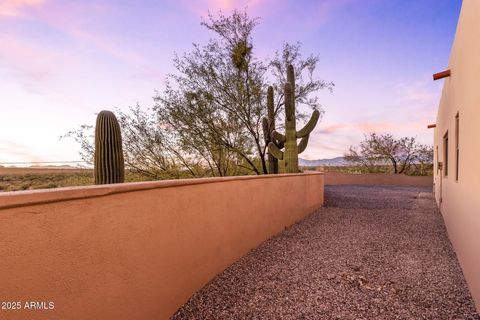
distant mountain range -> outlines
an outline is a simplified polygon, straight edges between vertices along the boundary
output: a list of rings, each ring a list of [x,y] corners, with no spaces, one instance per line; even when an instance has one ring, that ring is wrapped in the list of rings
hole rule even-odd
[[[346,165],[346,163],[344,159],[344,157],[337,157],[329,159],[308,160],[303,159],[299,158],[299,165],[302,166],[342,166]]]

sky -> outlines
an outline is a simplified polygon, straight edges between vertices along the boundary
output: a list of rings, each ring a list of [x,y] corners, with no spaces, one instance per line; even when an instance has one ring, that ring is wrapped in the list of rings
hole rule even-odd
[[[432,82],[432,74],[446,69],[461,6],[460,0],[186,0],[0,0],[0,163],[30,161],[79,161],[79,145],[72,140],[58,138],[83,124],[93,125],[99,110],[119,108],[125,110],[138,103],[144,109],[152,107],[155,90],[163,90],[165,75],[176,72],[171,61],[175,54],[192,51],[192,43],[204,44],[214,35],[199,23],[210,12],[215,14],[221,9],[226,15],[234,9],[246,10],[250,16],[261,18],[253,34],[254,54],[261,58],[271,58],[284,42],[301,42],[303,55],[317,54],[321,57],[315,73],[319,78],[336,83],[332,94],[326,90],[317,93],[326,113],[311,135],[309,145],[301,157],[310,160],[342,156],[349,146],[358,144],[368,132],[390,133],[396,136],[415,136],[420,143],[431,144],[434,132],[425,127],[435,121],[443,81]]]

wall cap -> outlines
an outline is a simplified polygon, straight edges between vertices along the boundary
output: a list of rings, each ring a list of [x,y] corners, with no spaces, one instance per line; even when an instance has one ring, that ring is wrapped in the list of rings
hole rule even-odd
[[[66,187],[51,189],[46,189],[4,192],[0,193],[0,210],[35,205],[67,201],[90,198],[101,197],[115,194],[132,192],[164,188],[170,188],[211,183],[221,183],[233,181],[237,181],[278,178],[287,178],[303,176],[323,175],[322,172],[309,172],[292,174],[256,175],[223,177],[184,179],[123,183],[119,184],[97,185],[84,186]]]

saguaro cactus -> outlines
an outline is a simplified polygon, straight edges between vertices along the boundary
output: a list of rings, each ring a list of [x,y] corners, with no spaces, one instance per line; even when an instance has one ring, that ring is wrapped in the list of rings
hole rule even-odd
[[[269,142],[273,142],[279,149],[283,149],[283,143],[280,143],[272,137],[272,133],[275,129],[274,99],[273,92],[273,87],[269,86],[267,92],[267,117],[264,117],[262,122],[264,135],[265,143],[268,147]],[[267,155],[268,159],[268,174],[278,174],[278,161],[269,151]]]
[[[279,160],[284,160],[286,173],[295,173],[299,172],[298,163],[298,154],[302,153],[305,150],[308,143],[309,135],[315,127],[318,121],[320,114],[318,110],[314,111],[310,119],[304,127],[298,131],[296,129],[295,106],[295,102],[294,87],[295,83],[293,66],[289,65],[287,69],[287,82],[284,88],[285,110],[286,114],[285,121],[285,135],[282,134],[274,130],[272,133],[272,137],[281,143],[284,143],[285,149],[283,153],[275,143],[270,142],[268,145],[269,151],[273,156]],[[301,138],[300,142],[297,146],[297,139]]]
[[[99,113],[96,120],[95,137],[94,169],[95,175],[95,184],[99,184],[124,183],[124,160],[122,148],[122,139],[119,124],[113,112],[104,110]]]

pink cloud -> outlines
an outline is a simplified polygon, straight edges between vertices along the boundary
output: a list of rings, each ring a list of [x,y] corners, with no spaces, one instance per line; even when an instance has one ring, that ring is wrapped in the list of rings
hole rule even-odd
[[[5,68],[9,72],[15,73],[22,84],[28,91],[37,93],[42,91],[40,88],[45,86],[47,81],[52,75],[63,71],[57,67],[65,64],[73,65],[87,61],[84,54],[90,54],[92,48],[113,58],[126,65],[135,67],[136,73],[130,76],[146,79],[153,79],[157,81],[163,77],[163,73],[157,68],[152,65],[144,55],[142,50],[127,50],[123,44],[113,40],[110,34],[95,28],[96,22],[121,13],[118,8],[103,4],[68,1],[58,3],[39,0],[7,1],[5,4],[0,0],[0,13],[5,12],[18,17],[21,9],[29,5],[38,7],[34,15],[26,15],[21,17],[40,22],[71,37],[74,41],[72,47],[52,48],[38,43],[33,39],[23,38],[17,35],[13,36],[6,33],[0,34],[0,68]]]
[[[407,83],[401,83],[396,86],[396,88],[400,97],[400,102],[408,104],[417,106],[417,105],[429,107],[434,105],[436,109],[438,102],[439,98],[439,94],[441,91],[441,87],[438,83],[434,83],[430,78],[429,75],[425,75],[421,80],[414,81],[410,81]]]
[[[352,143],[352,139],[347,136],[343,135],[337,135],[333,134],[327,139],[322,135],[318,135],[314,133],[310,138],[309,143],[306,151],[300,155],[301,158],[309,160],[315,159],[326,158],[331,158],[343,155],[348,149],[348,148]]]
[[[35,154],[35,152],[29,147],[20,143],[10,140],[0,139],[0,155],[1,153],[0,162],[10,162],[13,158],[15,162],[16,161],[33,161],[31,162],[40,161],[44,161],[44,159]]]
[[[374,121],[363,120],[359,121],[343,122],[325,125],[321,122],[311,135],[308,148],[301,157],[305,159],[310,159],[329,158],[343,155],[351,145],[357,145],[364,138],[364,134],[374,132],[382,134],[387,133],[393,134],[395,137],[412,136],[417,136],[417,133],[424,131],[427,132],[426,123],[420,120],[410,122]],[[428,139],[418,139],[423,143],[429,143]]]
[[[256,15],[260,15],[263,11],[268,9],[270,12],[284,6],[286,0],[214,0],[200,0],[196,1],[182,0],[171,0],[174,4],[179,5],[197,16],[201,16],[205,17],[209,11],[215,15],[219,10],[227,14],[234,9],[242,10],[247,7],[249,13]]]
[[[355,124],[354,123],[355,128],[359,130],[363,133],[378,132],[378,133],[391,131],[392,130],[398,129],[399,125],[391,122],[385,121],[381,121],[383,122],[363,122]]]
[[[95,47],[101,51],[105,52],[114,58],[118,60],[124,61],[134,65],[142,64],[146,64],[146,59],[142,55],[132,52],[125,50],[125,48],[121,48],[110,41],[107,40],[106,37],[89,33],[84,31],[79,28],[72,28],[68,25],[65,24],[61,25],[55,25],[61,29],[65,32],[79,40],[83,41]]]
[[[355,131],[362,134],[373,132],[382,133],[386,133],[405,130],[412,130],[425,127],[426,126],[426,122],[419,120],[420,121],[408,122],[377,121],[365,121],[353,122],[337,123],[326,125],[319,124],[318,129],[314,131],[316,135],[317,134],[328,135],[335,134],[341,131],[348,131],[351,133]]]
[[[331,19],[334,13],[339,9],[349,4],[359,0],[331,0],[313,1],[306,6],[284,0],[201,0],[197,1],[181,0],[177,0],[173,3],[179,4],[197,16],[206,16],[209,11],[215,14],[220,10],[226,13],[228,13],[234,9],[238,9],[242,10],[247,7],[249,13],[255,16],[271,16],[276,12],[282,11],[289,14],[282,17],[282,20],[289,20],[289,24],[295,25],[301,29],[315,29],[321,26]]]
[[[349,125],[345,123],[344,124],[336,123],[338,124],[333,124],[325,126],[319,125],[319,129],[315,132],[322,134],[329,134],[345,128]]]
[[[296,17],[299,22],[306,28],[310,30],[319,28],[329,21],[338,10],[356,1],[357,0],[337,0],[333,1],[317,1],[313,2],[314,4],[310,10],[302,11],[307,13],[300,19]]]
[[[357,124],[356,128],[363,133],[377,132],[378,133],[388,133],[402,131],[411,131],[416,132],[420,128],[426,127],[426,122],[419,120],[420,121],[396,122],[389,121],[371,122],[362,122]]]
[[[416,121],[430,122],[434,121],[441,94],[442,86],[438,83],[432,81],[430,74],[422,74],[420,80],[412,80],[403,82],[396,85],[398,99],[397,97],[395,104],[402,107],[404,116],[411,120]]]
[[[33,7],[38,7],[46,3],[46,0],[0,0],[0,16],[19,17],[23,15],[26,8]]]
[[[13,74],[17,77],[25,89],[31,92],[38,93],[42,91],[39,85],[43,86],[47,84],[52,75],[52,71],[62,58],[62,54],[47,49],[43,47],[38,47],[27,41],[23,41],[19,38],[5,35],[0,35],[0,69],[8,70],[6,71]]]
[[[141,55],[133,53],[118,45],[114,44],[108,36],[97,31],[93,32],[87,31],[90,27],[95,25],[96,21],[100,21],[105,20],[107,15],[112,15],[120,13],[117,7],[110,5],[77,1],[47,2],[47,0],[0,0],[0,15],[6,15],[14,17],[27,17],[23,12],[26,8],[37,7],[35,14],[28,15],[28,19],[38,21],[46,24],[70,36],[75,39],[86,43],[110,55],[116,59],[133,64],[145,63],[146,61]]]
[[[98,29],[94,29],[94,32],[89,32],[89,29],[96,24],[97,21],[107,20],[109,16],[116,15],[119,13],[118,9],[112,6],[94,3],[76,2],[63,2],[59,5],[52,4],[49,8],[45,8],[38,13],[35,18],[68,35],[75,39],[86,43],[110,55],[116,59],[133,64],[145,63],[143,56],[132,52],[120,46],[113,43],[109,35],[103,33]]]

